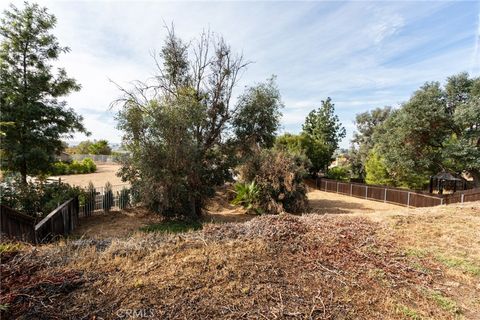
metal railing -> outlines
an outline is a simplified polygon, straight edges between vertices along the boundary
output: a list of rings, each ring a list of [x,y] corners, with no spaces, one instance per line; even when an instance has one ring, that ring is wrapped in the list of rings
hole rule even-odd
[[[88,158],[92,159],[95,163],[119,163],[124,157],[128,157],[128,154],[123,154],[103,155],[79,154],[72,154],[71,157],[72,160],[82,161],[83,159]]]
[[[95,187],[91,190],[85,189],[85,193],[80,205],[80,216],[89,216],[98,211],[104,211],[106,212],[117,209],[121,210],[130,206],[132,202],[132,197],[129,184],[112,185],[109,189],[104,186],[99,187]]]

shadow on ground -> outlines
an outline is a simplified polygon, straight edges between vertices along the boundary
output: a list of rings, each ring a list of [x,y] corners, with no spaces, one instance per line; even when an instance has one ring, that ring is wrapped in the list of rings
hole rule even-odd
[[[373,212],[374,210],[370,208],[365,207],[362,203],[350,202],[340,200],[318,199],[309,200],[309,204],[311,209],[311,213],[326,214],[326,213],[331,214],[344,214],[351,213],[356,211],[360,211]]]

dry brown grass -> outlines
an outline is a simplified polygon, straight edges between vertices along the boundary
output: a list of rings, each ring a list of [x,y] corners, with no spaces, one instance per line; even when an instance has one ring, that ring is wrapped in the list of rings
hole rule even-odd
[[[74,232],[72,236],[75,237],[90,239],[121,238],[125,238],[138,231],[142,227],[161,222],[163,220],[157,215],[153,214],[145,209],[140,207],[141,208],[129,208],[122,211],[111,211],[107,213],[103,212],[95,212],[92,216],[80,218],[79,227]]]
[[[314,213],[325,214],[352,214],[350,213],[362,214],[381,213],[389,211],[403,209],[403,207],[392,204],[358,198],[334,193],[311,189],[308,195],[309,202],[311,209]]]
[[[245,223],[207,225],[202,232],[193,232],[180,235],[137,234],[128,239],[120,239],[104,246],[94,242],[69,242],[45,246],[19,254],[5,265],[2,274],[17,270],[30,285],[21,289],[24,295],[19,295],[17,291],[3,293],[28,319],[51,317],[75,319],[93,315],[114,320],[119,309],[138,309],[153,308],[158,319],[239,319],[277,318],[348,319],[397,319],[421,317],[436,319],[456,319],[462,312],[469,317],[477,312],[470,306],[441,307],[440,303],[456,297],[438,287],[447,277],[442,264],[433,260],[406,254],[387,233],[382,224],[358,217],[312,215],[300,217],[285,215],[260,217]],[[16,282],[7,276],[4,281]]]
[[[2,256],[2,291],[1,304],[10,303],[9,313],[3,313],[4,317],[32,319],[118,319],[117,312],[123,309],[154,310],[156,319],[460,319],[480,319],[480,276],[476,270],[480,269],[480,202],[470,204],[411,210],[394,206],[383,211],[340,214],[293,216],[289,215],[257,217],[242,223],[207,224],[203,230],[174,235],[131,233],[137,227],[131,217],[105,215],[105,222],[118,232],[122,225],[128,230],[121,239],[105,240],[70,240],[38,247],[27,247],[16,255]],[[140,223],[148,223],[149,214],[140,215]],[[225,203],[217,207],[230,210]],[[344,208],[343,199],[336,208]]]

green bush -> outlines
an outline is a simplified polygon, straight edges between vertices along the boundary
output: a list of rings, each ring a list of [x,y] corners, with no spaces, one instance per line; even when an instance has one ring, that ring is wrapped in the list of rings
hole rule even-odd
[[[250,211],[255,211],[253,212],[259,213],[258,203],[260,192],[260,188],[255,184],[255,180],[250,183],[235,183],[235,193],[236,195],[231,204],[237,205],[241,205]]]
[[[126,188],[124,188],[120,191],[119,196],[119,208],[122,209],[127,208],[130,204],[130,190]]]
[[[69,170],[69,164],[67,163],[61,162],[57,162],[53,164],[53,168],[52,173],[54,175],[65,175],[70,173]]]
[[[344,167],[336,166],[338,167],[334,167],[328,170],[326,177],[330,179],[338,180],[343,181],[348,181],[350,178],[350,174],[348,168]]]
[[[109,212],[111,208],[113,205],[113,197],[112,186],[110,182],[108,182],[105,184],[105,188],[103,198],[103,208],[105,212]]]
[[[51,175],[58,175],[77,174],[81,174],[92,173],[96,171],[96,165],[91,158],[86,158],[81,161],[82,162],[75,160],[70,163],[62,162],[57,162],[53,163],[50,171]]]
[[[31,182],[26,184],[22,183],[20,178],[17,174],[16,176],[8,177],[4,179],[4,183],[0,187],[0,202],[4,205],[8,206],[18,211],[34,217],[43,217],[52,211],[57,207],[66,201],[74,197],[79,196],[79,198],[84,196],[82,189],[78,187],[73,187],[64,183],[55,183],[47,184],[41,181],[38,183]]]
[[[96,190],[92,182],[90,181],[88,185],[87,189],[85,192],[85,200],[83,204],[85,209],[85,213],[86,215],[90,215],[95,209],[96,205]]]
[[[96,165],[92,159],[90,158],[85,158],[84,160],[83,158],[82,164],[86,169],[86,173],[92,173],[96,171]]]

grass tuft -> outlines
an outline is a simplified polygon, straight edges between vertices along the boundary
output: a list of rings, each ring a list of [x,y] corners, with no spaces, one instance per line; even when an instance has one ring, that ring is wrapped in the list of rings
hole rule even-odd
[[[0,254],[14,252],[19,251],[24,247],[19,243],[6,242],[4,243],[0,243]]]
[[[202,228],[202,224],[200,222],[196,221],[169,220],[171,221],[165,221],[161,223],[153,224],[148,225],[140,228],[139,230],[147,233],[151,232],[166,233],[180,233],[189,231],[194,230],[198,230]]]
[[[461,313],[460,310],[455,302],[447,297],[444,296],[441,292],[435,291],[430,291],[430,296],[437,304],[440,307],[446,311],[450,312],[454,314],[458,314]]]
[[[397,313],[400,314],[409,319],[416,320],[420,320],[424,319],[417,311],[409,308],[409,307],[402,305],[398,305],[397,308]]]
[[[477,265],[467,260],[461,258],[449,256],[441,255],[437,255],[436,257],[438,261],[439,261],[447,267],[459,269],[474,276],[480,276],[480,266]]]

